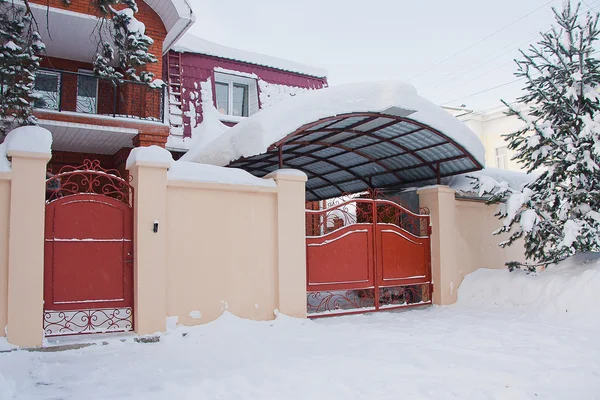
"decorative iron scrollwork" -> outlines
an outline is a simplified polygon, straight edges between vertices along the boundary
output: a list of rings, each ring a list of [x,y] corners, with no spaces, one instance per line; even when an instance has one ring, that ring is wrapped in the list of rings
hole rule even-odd
[[[100,160],[85,160],[81,166],[66,166],[62,168],[58,174],[50,176],[47,180],[46,190],[47,194],[46,199],[48,203],[60,198],[72,195],[89,193],[102,195],[110,197],[131,206],[131,199],[133,191],[131,184],[121,177],[119,171],[112,169],[105,169],[100,166]]]
[[[306,235],[312,237],[325,235],[350,225],[362,223],[372,223],[375,216],[377,224],[392,224],[416,236],[428,236],[429,214],[416,214],[395,202],[385,199],[368,198],[372,196],[377,196],[376,192],[370,192],[357,198],[347,196],[327,201],[327,208],[320,210],[306,210]]]
[[[328,312],[339,312],[375,308],[375,293],[373,288],[365,289],[338,291],[319,291],[307,293],[307,310],[308,314],[314,314]]]
[[[54,336],[86,333],[123,332],[132,330],[133,326],[132,312],[132,308],[118,308],[114,309],[96,309],[65,311],[44,311],[44,330],[45,336]]]
[[[307,313],[311,315],[323,313],[341,313],[390,308],[398,308],[418,305],[431,304],[431,297],[430,284],[420,284],[390,287],[382,287],[376,288],[379,292],[378,300],[375,299],[375,288],[343,290],[337,291],[316,291],[307,293]],[[376,300],[378,303],[376,307]]]

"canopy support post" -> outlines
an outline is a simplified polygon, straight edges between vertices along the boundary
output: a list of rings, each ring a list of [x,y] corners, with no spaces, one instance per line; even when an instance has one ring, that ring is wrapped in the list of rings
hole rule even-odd
[[[279,164],[279,168],[282,169],[284,165],[283,162],[283,148],[282,150],[283,145],[279,146],[278,148]]]
[[[442,184],[441,183],[441,172],[440,163],[438,162],[436,166],[436,180],[438,185]]]

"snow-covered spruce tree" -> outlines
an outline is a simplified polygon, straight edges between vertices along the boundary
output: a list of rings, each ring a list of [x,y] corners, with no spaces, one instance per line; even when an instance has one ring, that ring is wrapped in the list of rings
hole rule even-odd
[[[553,10],[558,26],[543,34],[539,43],[522,52],[523,60],[517,61],[518,69],[516,76],[526,79],[525,93],[515,106],[505,103],[509,108],[509,115],[515,115],[527,125],[520,131],[506,135],[508,148],[515,151],[514,159],[526,167],[529,172],[542,171],[540,176],[521,191],[509,189],[507,185],[497,185],[479,181],[477,185],[481,190],[492,194],[491,203],[500,203],[498,215],[503,221],[503,227],[494,233],[510,232],[509,240],[500,244],[503,248],[524,236],[527,263],[508,262],[509,269],[520,268],[535,272],[538,267],[558,262],[578,252],[598,251],[600,246],[600,96],[598,92],[600,83],[600,61],[594,57],[594,47],[599,36],[598,15],[579,16],[579,6],[573,8],[567,1],[562,11]]]
[[[99,76],[110,78],[116,81],[122,80],[125,76],[111,65],[116,55],[118,56],[118,67],[125,72],[126,77],[138,81],[150,83],[154,75],[148,71],[141,70],[146,64],[158,62],[156,57],[149,52],[149,47],[153,44],[153,40],[145,34],[145,25],[136,19],[134,15],[138,10],[135,0],[94,0],[93,3],[98,9],[106,22],[110,18],[110,26],[104,29],[105,25],[101,24],[99,28],[100,41],[98,50],[93,61],[95,74]],[[123,4],[127,7],[118,11],[112,7],[117,4]],[[112,40],[107,40],[108,36]]]
[[[37,55],[45,48],[39,35],[34,29],[31,18],[24,9],[14,5],[11,0],[0,0],[1,11],[0,17],[0,139],[11,129],[16,126],[36,124],[36,120],[32,113],[32,104],[36,96],[32,92],[34,87],[35,73],[39,66],[39,59]]]

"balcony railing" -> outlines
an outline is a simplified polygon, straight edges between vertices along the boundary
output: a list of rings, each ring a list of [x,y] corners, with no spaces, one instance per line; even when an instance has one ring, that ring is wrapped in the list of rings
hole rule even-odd
[[[34,107],[40,109],[81,113],[114,117],[120,117],[160,122],[164,122],[164,90],[160,88],[152,88],[146,84],[132,81],[123,81],[115,84],[112,80],[97,77],[91,72],[74,72],[50,69],[41,69],[36,73],[35,86],[35,92],[39,97],[35,99]]]

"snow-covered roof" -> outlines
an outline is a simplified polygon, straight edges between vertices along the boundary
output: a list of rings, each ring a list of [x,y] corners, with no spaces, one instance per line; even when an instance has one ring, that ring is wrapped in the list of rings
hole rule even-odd
[[[213,141],[202,147],[195,147],[183,156],[185,160],[224,166],[241,157],[247,157],[264,153],[268,147],[304,125],[328,117],[350,113],[367,112],[374,112],[393,115],[403,111],[412,120],[426,125],[438,130],[461,145],[481,164],[485,164],[485,150],[480,140],[469,128],[440,107],[419,96],[413,86],[400,82],[367,82],[335,86],[301,94],[266,109],[239,123]]]
[[[194,35],[187,33],[171,48],[175,51],[201,54],[253,64],[295,73],[322,78],[327,76],[327,71],[321,68],[314,67],[280,58],[242,50],[229,47],[205,40]]]
[[[278,148],[282,148],[282,155],[285,166],[302,170],[308,174],[307,190],[315,189],[309,198],[329,198],[348,192],[357,192],[372,187],[385,187],[435,178],[439,163],[439,175],[443,177],[481,169],[484,164],[485,152],[482,143],[468,127],[441,108],[419,96],[413,86],[399,82],[375,82],[343,85],[300,94],[253,115],[209,142],[193,147],[183,156],[182,160],[225,166],[229,165],[245,169],[260,177],[278,168]],[[326,180],[337,189],[319,191]]]

